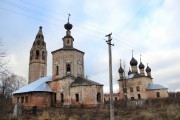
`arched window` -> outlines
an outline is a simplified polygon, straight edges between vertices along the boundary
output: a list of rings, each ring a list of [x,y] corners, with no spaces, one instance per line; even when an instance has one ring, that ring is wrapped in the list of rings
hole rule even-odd
[[[76,102],[79,102],[79,94],[75,94],[76,100]]]
[[[28,96],[26,96],[25,99],[25,103],[28,103]]]
[[[97,95],[97,102],[101,102],[101,94],[99,92]]]
[[[69,40],[67,40],[67,45],[69,45]]]
[[[42,60],[45,60],[45,53],[46,52],[42,51]]]
[[[117,101],[117,97],[115,97],[115,101]]]
[[[137,91],[140,91],[140,87],[138,85],[136,88]]]
[[[56,75],[59,75],[59,66],[56,66]]]
[[[39,50],[36,50],[36,59],[39,59]]]
[[[24,103],[24,97],[21,97],[21,103]]]
[[[64,95],[65,94],[61,93],[61,101],[63,104],[64,100]]]
[[[70,64],[67,64],[66,67],[66,71],[67,69],[66,73],[69,74],[70,74],[71,70],[71,68]]]

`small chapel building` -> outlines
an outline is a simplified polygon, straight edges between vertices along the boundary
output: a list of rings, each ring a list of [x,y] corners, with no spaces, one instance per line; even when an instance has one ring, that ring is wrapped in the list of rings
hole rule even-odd
[[[143,100],[152,99],[163,98],[167,98],[168,96],[168,88],[165,87],[159,84],[155,84],[153,83],[153,79],[151,75],[151,68],[147,65],[146,69],[140,58],[140,63],[138,67],[138,62],[132,55],[132,59],[130,61],[131,70],[130,67],[127,76],[122,66],[120,61],[120,67],[118,71],[119,75],[119,79],[117,80],[119,84],[119,92],[113,94],[113,100],[116,101],[125,99],[130,100]],[[104,101],[109,101],[110,99],[110,94],[104,94]],[[145,72],[146,70],[146,74]]]
[[[125,72],[120,62],[120,67],[118,71],[119,73],[120,79],[118,80],[119,82],[119,99],[125,99],[134,100],[145,99],[143,100],[149,99],[162,98],[166,98],[168,97],[168,93],[167,88],[159,84],[155,84],[153,83],[153,79],[151,75],[151,68],[147,65],[146,69],[140,58],[140,63],[138,67],[138,61],[132,56],[132,58],[130,62],[131,68],[129,70],[127,75],[125,75]],[[145,73],[146,70],[146,75]]]
[[[16,104],[20,103],[25,107],[30,108],[34,106],[39,107],[44,107],[57,106],[55,107],[64,106],[75,106],[82,105],[91,106],[95,106],[104,102],[103,89],[103,84],[90,80],[84,77],[84,52],[77,49],[73,47],[74,39],[71,35],[71,30],[73,25],[69,23],[69,17],[68,22],[63,26],[66,30],[66,35],[62,38],[63,42],[63,47],[57,50],[51,52],[52,54],[52,76],[47,76],[47,57],[46,42],[44,41],[44,37],[42,31],[42,27],[39,27],[39,30],[35,38],[35,40],[30,51],[29,68],[29,76],[28,85],[25,86],[14,92],[13,93],[13,103]]]

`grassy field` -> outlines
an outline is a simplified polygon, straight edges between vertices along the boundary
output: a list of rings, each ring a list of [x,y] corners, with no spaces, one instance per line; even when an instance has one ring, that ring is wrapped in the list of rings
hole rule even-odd
[[[128,105],[127,108],[124,101],[118,101],[114,103],[115,109],[114,113],[115,115],[115,120],[180,120],[180,98],[167,98],[169,99],[164,99],[150,100],[145,102],[145,105],[141,106],[132,106]],[[17,120],[109,120],[110,116],[109,115],[109,103],[107,102],[102,106],[94,108],[87,108],[83,106],[79,107],[65,108],[55,108],[57,107],[46,108],[42,110],[39,110],[38,114],[36,115],[25,113],[17,118],[15,119],[11,118],[11,114],[9,113],[12,113],[12,104],[9,104],[10,108],[6,106],[6,110],[4,109],[1,113],[0,119]],[[1,106],[1,110],[2,108],[4,106]]]

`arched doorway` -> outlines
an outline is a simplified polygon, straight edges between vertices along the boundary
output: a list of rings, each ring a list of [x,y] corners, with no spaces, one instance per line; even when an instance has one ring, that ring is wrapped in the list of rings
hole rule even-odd
[[[97,93],[97,102],[101,102],[101,94],[99,93]]]

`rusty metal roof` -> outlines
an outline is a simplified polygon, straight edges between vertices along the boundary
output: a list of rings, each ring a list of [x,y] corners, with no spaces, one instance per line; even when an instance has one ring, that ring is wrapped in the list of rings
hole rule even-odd
[[[96,82],[83,77],[77,77],[71,84],[72,87],[77,86],[84,86],[93,85],[104,86],[101,84]]]

